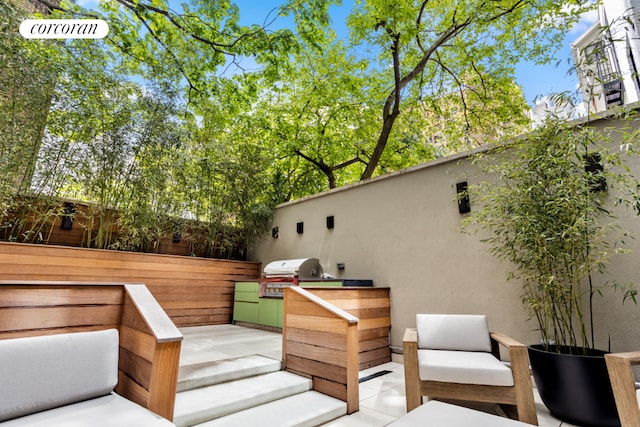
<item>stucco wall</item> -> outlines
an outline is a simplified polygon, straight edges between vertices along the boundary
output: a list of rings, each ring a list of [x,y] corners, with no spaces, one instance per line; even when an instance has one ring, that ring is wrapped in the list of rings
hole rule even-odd
[[[376,286],[391,287],[391,344],[395,351],[401,348],[404,329],[415,326],[415,313],[482,313],[488,316],[491,329],[501,331],[527,344],[540,341],[535,322],[529,320],[520,300],[521,289],[516,281],[506,283],[505,277],[510,268],[488,253],[478,234],[463,233],[456,200],[456,183],[465,180],[472,184],[483,179],[467,154],[439,160],[365,182],[329,191],[309,198],[280,205],[275,212],[273,226],[279,228],[279,238],[266,236],[252,255],[252,259],[265,264],[273,260],[307,257],[317,257],[326,272],[341,278],[371,278]],[[597,340],[598,347],[607,348],[610,333],[612,350],[621,351],[640,348],[640,307],[632,304],[621,305],[619,296],[606,295],[596,313],[601,333]],[[635,252],[612,261],[609,271],[620,281],[640,280],[640,218],[634,214],[623,212],[627,224],[639,238],[629,244]],[[334,215],[335,229],[326,229],[326,217]],[[295,227],[298,222],[304,222],[304,234],[298,234]],[[345,263],[344,270],[337,270],[337,263]],[[611,126],[611,121],[602,121],[601,126]],[[640,177],[640,165],[634,167]]]

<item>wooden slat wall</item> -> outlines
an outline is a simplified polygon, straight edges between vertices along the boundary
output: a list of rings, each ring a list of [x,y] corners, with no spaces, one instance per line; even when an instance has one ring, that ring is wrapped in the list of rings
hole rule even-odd
[[[283,364],[285,370],[313,379],[313,390],[315,390],[347,402],[347,413],[351,414],[359,410],[358,371],[358,340],[357,319],[350,320],[305,297],[306,290],[289,288],[285,292],[283,308]]]
[[[319,287],[317,288],[304,288],[315,295],[358,318],[358,349],[359,369],[362,370],[391,361],[391,354],[389,336],[391,324],[390,305],[390,288],[333,288]]]
[[[99,250],[43,245],[36,245],[0,242],[0,280],[29,280],[144,283],[173,321],[179,327],[231,323],[233,306],[234,280],[254,280],[260,276],[260,264],[255,263],[175,256]]]
[[[182,336],[143,285],[58,283],[54,284],[43,283],[0,282],[0,339],[118,328],[120,338],[119,381],[115,392],[172,421],[177,383],[179,357]]]

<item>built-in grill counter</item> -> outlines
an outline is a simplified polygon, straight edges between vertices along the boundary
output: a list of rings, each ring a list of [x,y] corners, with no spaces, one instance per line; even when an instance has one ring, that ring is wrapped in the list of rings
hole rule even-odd
[[[263,277],[259,280],[260,286],[260,297],[283,298],[284,292],[284,288],[291,286],[298,286],[301,280],[319,280],[323,274],[323,270],[317,258],[305,258],[303,259],[298,259],[275,261],[268,264],[263,271]]]
[[[236,282],[235,286],[233,320],[234,324],[242,324],[270,330],[279,330],[282,326],[282,303],[285,288],[290,286],[313,287],[328,287],[373,286],[373,281],[366,279],[323,279],[323,270],[317,258],[305,258],[270,262],[264,269],[262,277],[256,281],[250,281]]]

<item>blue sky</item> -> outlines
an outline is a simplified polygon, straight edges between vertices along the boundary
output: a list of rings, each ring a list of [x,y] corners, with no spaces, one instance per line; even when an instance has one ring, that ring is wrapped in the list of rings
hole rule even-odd
[[[556,55],[556,60],[553,64],[543,65],[537,65],[523,60],[516,68],[516,81],[522,87],[525,98],[531,106],[537,97],[559,92],[572,92],[576,90],[578,84],[577,77],[569,72],[573,63],[570,45],[576,39],[597,20],[597,12],[593,11],[581,19],[566,35],[563,44]],[[247,24],[254,23],[261,23],[269,13],[282,2],[278,0],[234,0],[240,9],[242,22]],[[353,0],[343,0],[340,7],[334,5],[331,9],[332,23],[339,36],[347,37],[346,18],[353,4]]]
[[[521,62],[516,68],[516,81],[522,88],[526,99],[529,104],[533,104],[536,97],[556,92],[575,91],[577,87],[577,77],[568,73],[572,64],[570,44],[597,19],[597,13],[593,12],[585,16],[566,36],[562,46],[556,55],[557,62],[546,65],[538,65],[525,61]],[[272,11],[274,11],[284,0],[234,0],[240,9],[241,24],[262,24]],[[347,37],[346,24],[346,18],[353,4],[353,0],[342,0],[342,6],[333,6],[330,11],[334,28],[340,37]],[[96,7],[99,0],[76,0],[77,4],[87,7]],[[291,24],[291,20],[278,18],[275,28]],[[173,3],[178,4],[184,0],[169,0]]]
[[[523,90],[526,99],[529,104],[533,104],[534,99],[538,96],[556,92],[574,91],[577,89],[578,81],[575,74],[568,74],[573,62],[570,45],[573,42],[598,19],[597,11],[592,11],[581,19],[566,35],[562,45],[556,55],[557,63],[545,65],[536,65],[523,60],[516,68],[516,80]]]

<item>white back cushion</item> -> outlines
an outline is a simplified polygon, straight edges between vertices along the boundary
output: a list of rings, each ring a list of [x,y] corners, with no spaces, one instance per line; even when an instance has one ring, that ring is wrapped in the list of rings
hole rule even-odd
[[[418,339],[418,345],[419,349],[474,351],[491,352],[491,345],[488,326],[486,316],[482,315],[431,314],[417,314],[416,320]]]
[[[118,331],[114,329],[107,330],[0,340],[0,421],[9,419],[108,394],[114,389],[118,379],[118,356],[119,352]]]

